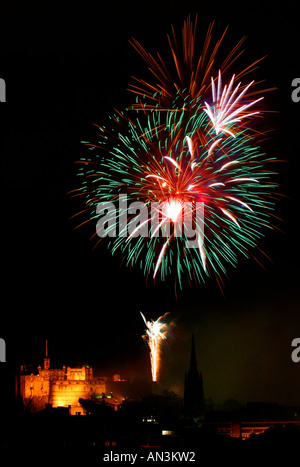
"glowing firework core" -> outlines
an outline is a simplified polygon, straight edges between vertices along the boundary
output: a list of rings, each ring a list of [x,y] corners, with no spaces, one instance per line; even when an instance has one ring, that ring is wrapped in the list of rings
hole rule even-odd
[[[167,218],[172,219],[170,220],[174,223],[177,221],[181,214],[183,208],[183,204],[181,200],[175,198],[171,198],[165,202],[164,207],[164,212]]]
[[[155,321],[147,321],[142,313],[140,313],[147,327],[146,335],[142,337],[147,341],[150,351],[152,381],[157,381],[160,359],[161,341],[166,338],[166,332],[167,324],[162,321],[165,315],[161,316]]]

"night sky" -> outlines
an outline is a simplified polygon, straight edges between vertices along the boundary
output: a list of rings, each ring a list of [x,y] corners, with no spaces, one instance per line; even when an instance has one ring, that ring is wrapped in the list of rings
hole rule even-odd
[[[182,394],[184,375],[189,363],[191,335],[195,335],[198,364],[203,373],[205,396],[220,404],[231,397],[242,403],[257,401],[300,405],[300,365],[291,361],[291,341],[300,334],[299,269],[299,151],[300,105],[291,101],[291,81],[300,75],[298,40],[300,6],[295,3],[281,9],[273,4],[237,8],[226,3],[221,9],[213,3],[187,0],[180,5],[171,1],[152,1],[146,9],[138,1],[112,2],[104,8],[75,4],[69,9],[54,8],[51,4],[3,10],[1,15],[0,76],[6,80],[7,102],[1,105],[1,146],[2,281],[2,314],[0,334],[7,342],[7,366],[12,368],[21,362],[42,363],[47,337],[53,364],[92,364],[99,375],[116,373],[132,378],[149,370],[149,355],[141,336],[144,330],[140,310],[149,320],[169,311],[173,326],[165,346],[161,380],[164,387]],[[242,67],[263,56],[268,55],[254,75],[255,80],[265,79],[264,87],[278,87],[265,98],[267,107],[279,113],[266,115],[264,125],[274,130],[266,144],[267,153],[287,162],[277,164],[279,191],[286,196],[277,206],[277,214],[284,220],[276,225],[284,232],[267,231],[261,247],[272,260],[264,259],[263,268],[253,261],[242,259],[236,269],[229,267],[222,294],[213,278],[206,285],[186,287],[175,298],[173,282],[148,284],[139,269],[127,270],[118,255],[111,257],[104,245],[93,250],[92,236],[95,228],[92,224],[76,230],[76,221],[69,218],[79,210],[78,200],[69,198],[68,192],[78,187],[76,162],[85,152],[81,140],[97,140],[97,132],[93,124],[103,124],[115,108],[122,109],[134,100],[127,90],[133,76],[149,77],[143,61],[127,41],[132,35],[154,54],[158,50],[171,61],[166,37],[173,23],[179,34],[186,15],[198,16],[199,42],[203,37],[210,22],[215,19],[214,40],[229,25],[223,51],[224,55],[246,34],[245,51],[239,63]]]

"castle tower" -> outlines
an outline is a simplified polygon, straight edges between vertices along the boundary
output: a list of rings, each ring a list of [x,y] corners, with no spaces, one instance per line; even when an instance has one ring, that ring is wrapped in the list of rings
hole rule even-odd
[[[203,383],[202,372],[199,373],[197,366],[196,355],[195,348],[194,335],[192,335],[191,351],[190,360],[190,366],[188,372],[185,373],[184,400],[184,407],[185,415],[189,417],[196,417],[198,418],[204,415],[204,398]]]
[[[46,340],[46,354],[44,360],[44,370],[49,370],[50,368],[50,358],[48,356],[48,340]]]

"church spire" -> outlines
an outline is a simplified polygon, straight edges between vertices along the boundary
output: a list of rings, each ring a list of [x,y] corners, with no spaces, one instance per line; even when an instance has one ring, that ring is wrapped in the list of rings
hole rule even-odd
[[[191,352],[190,359],[190,367],[188,371],[185,376],[184,399],[184,407],[186,415],[190,417],[199,417],[203,416],[204,412],[204,396],[203,385],[202,372],[199,373],[197,366],[196,356],[194,335],[192,334]]]

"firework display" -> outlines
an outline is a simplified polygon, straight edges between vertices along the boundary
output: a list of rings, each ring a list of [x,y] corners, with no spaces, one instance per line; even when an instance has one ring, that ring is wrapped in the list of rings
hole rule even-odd
[[[166,315],[161,316],[156,320],[147,321],[144,315],[141,312],[141,315],[145,323],[147,328],[146,333],[143,337],[148,344],[150,351],[152,381],[156,382],[158,378],[159,368],[160,362],[161,346],[162,340],[166,339],[167,328],[167,324],[164,320]]]
[[[173,39],[169,39],[177,76],[172,75],[159,55],[157,61],[136,41],[132,40],[133,45],[147,63],[156,80],[154,85],[138,78],[138,84],[130,88],[137,95],[135,104],[123,111],[116,112],[110,119],[110,128],[98,126],[100,140],[96,143],[83,142],[89,147],[89,156],[81,159],[78,173],[82,181],[80,188],[74,192],[83,198],[83,208],[80,214],[89,214],[81,224],[92,220],[96,227],[94,236],[98,243],[104,238],[112,253],[121,252],[127,266],[138,266],[146,276],[163,280],[172,275],[181,288],[184,279],[201,283],[213,275],[220,283],[228,265],[236,266],[240,255],[255,257],[255,252],[266,230],[273,227],[274,196],[273,191],[276,185],[272,180],[273,172],[268,165],[275,160],[261,150],[261,141],[265,136],[255,128],[263,114],[262,97],[258,97],[254,81],[247,82],[244,77],[254,68],[255,62],[237,75],[228,75],[228,71],[239,55],[240,41],[224,61],[216,68],[216,57],[224,34],[209,54],[212,25],[208,31],[200,58],[195,60],[195,26],[189,19],[184,23],[182,52],[180,52],[173,29]]]

